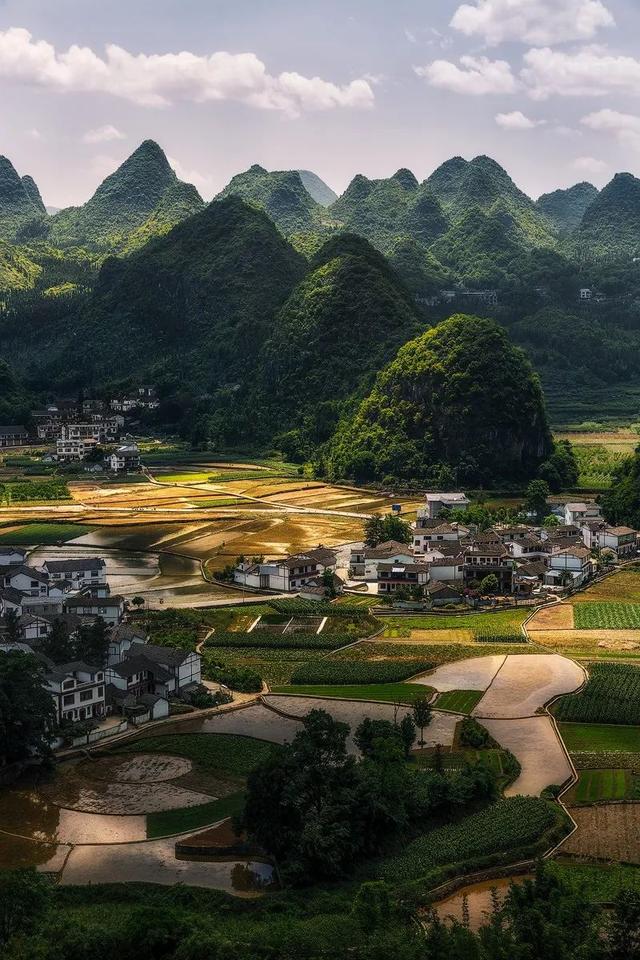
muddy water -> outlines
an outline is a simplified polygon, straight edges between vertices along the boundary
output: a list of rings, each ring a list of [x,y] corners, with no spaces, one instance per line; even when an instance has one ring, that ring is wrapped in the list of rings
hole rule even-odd
[[[532,879],[532,875],[518,875],[505,878],[501,878],[469,885],[433,905],[436,915],[443,921],[452,918],[460,922],[465,922],[468,918],[468,923],[471,930],[476,931],[486,923],[491,914],[495,904],[501,905],[507,896],[511,883],[520,884],[526,879]]]

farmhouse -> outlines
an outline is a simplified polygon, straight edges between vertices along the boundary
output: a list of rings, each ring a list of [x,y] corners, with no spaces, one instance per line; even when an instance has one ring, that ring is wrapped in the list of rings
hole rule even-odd
[[[117,595],[113,595],[106,597],[94,597],[86,592],[76,596],[70,597],[64,601],[64,608],[67,612],[74,613],[82,618],[102,617],[109,626],[115,626],[121,622],[124,614],[124,597]]]
[[[427,493],[425,497],[427,506],[427,515],[429,519],[435,519],[442,511],[454,509],[466,510],[471,503],[464,493],[458,492],[453,493]]]
[[[258,563],[244,562],[240,563],[233,573],[235,582],[257,589],[266,589],[287,592],[295,591],[320,576],[326,571],[335,572],[336,553],[320,545],[319,547],[302,553],[292,555],[284,559]]]
[[[568,547],[551,555],[549,563],[549,569],[545,575],[544,580],[546,584],[560,586],[570,584],[575,587],[580,586],[591,577],[595,569],[595,562],[591,558],[590,550],[585,547]]]
[[[28,432],[24,426],[11,425],[9,426],[0,426],[0,448],[15,447],[26,444],[28,440]]]
[[[364,580],[374,582],[378,579],[378,566],[383,563],[412,563],[414,559],[413,548],[398,541],[385,541],[372,548],[366,548],[364,555]]]
[[[50,559],[45,560],[43,564],[43,570],[48,574],[52,581],[69,580],[75,587],[97,585],[106,583],[106,563],[102,558],[94,557],[86,557],[88,558]]]
[[[115,472],[136,472],[140,470],[141,461],[140,454],[140,450],[137,444],[132,443],[118,447],[118,449],[107,457],[107,463],[111,470]]]
[[[427,584],[429,567],[424,563],[391,563],[383,562],[378,565],[378,592],[383,595],[403,590],[407,591],[417,587],[423,587]]]
[[[102,670],[78,661],[49,668],[44,677],[44,686],[53,696],[58,721],[80,721],[104,716],[106,711],[105,694],[105,674]]]

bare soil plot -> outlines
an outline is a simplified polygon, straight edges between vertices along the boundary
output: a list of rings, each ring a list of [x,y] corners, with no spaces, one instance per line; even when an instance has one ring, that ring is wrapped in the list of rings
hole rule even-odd
[[[407,708],[395,709],[394,705],[380,703],[278,695],[270,695],[264,699],[276,708],[288,714],[303,717],[313,709],[327,710],[336,720],[349,724],[352,734],[364,718],[393,720],[396,715],[398,720],[411,711]],[[424,730],[424,736],[427,747],[433,747],[437,744],[444,746],[452,746],[456,724],[462,718],[461,715],[433,711],[431,723]],[[356,749],[351,736],[348,741],[348,746],[352,753]]]
[[[541,609],[535,613],[533,617],[528,622],[526,626],[527,632],[532,634],[537,631],[562,630],[572,630],[574,626],[573,608],[571,604],[566,603],[561,603]],[[533,641],[538,638],[532,636]]]
[[[610,861],[640,864],[640,803],[615,803],[572,808],[571,812],[578,825],[578,829],[567,839],[561,849],[563,854],[592,858]]]
[[[486,690],[504,663],[505,655],[497,655],[470,659],[444,665],[429,673],[408,682],[428,685],[436,688],[440,692],[459,690]]]
[[[546,715],[521,719],[494,719],[482,720],[483,724],[502,747],[511,751],[521,764],[521,773],[517,780],[504,790],[507,796],[514,796],[519,794],[538,795],[549,785],[564,783],[572,774],[571,768],[551,721]]]
[[[571,660],[555,654],[508,655],[473,715],[479,717],[508,718],[531,717],[551,699],[560,694],[572,692],[580,687],[585,679],[584,671]]]
[[[627,653],[637,651],[640,656],[640,630],[611,630],[599,629],[597,630],[541,630],[531,633],[531,640],[537,644],[576,656],[598,656],[607,651]]]

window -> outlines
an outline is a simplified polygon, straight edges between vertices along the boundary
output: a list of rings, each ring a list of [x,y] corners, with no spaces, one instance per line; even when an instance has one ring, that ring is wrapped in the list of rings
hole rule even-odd
[[[97,693],[98,697],[103,697],[104,695],[104,688],[103,686],[99,686],[98,689]]]
[[[65,680],[62,685],[63,689],[69,689],[74,687],[75,685],[75,680],[71,679],[69,680]]]
[[[63,704],[66,706],[71,705],[74,703],[75,699],[75,695],[73,694],[68,694],[70,695],[65,695],[63,698]]]
[[[80,692],[80,701],[85,702],[93,699],[93,692],[94,691],[90,690]]]
[[[97,675],[96,673],[96,680],[99,681],[103,680],[103,675],[102,673],[98,673]]]

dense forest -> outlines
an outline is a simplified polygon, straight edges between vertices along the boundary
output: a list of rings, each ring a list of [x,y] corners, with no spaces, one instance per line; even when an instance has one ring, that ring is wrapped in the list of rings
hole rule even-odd
[[[212,446],[275,445],[293,459],[314,461],[317,470],[337,478],[420,477],[478,484],[519,482],[533,476],[551,452],[548,423],[636,416],[640,395],[640,181],[621,173],[601,192],[586,182],[530,200],[494,160],[452,158],[421,182],[406,168],[378,181],[357,175],[339,198],[312,171],[268,171],[256,165],[236,176],[208,206],[192,186],[179,181],[158,144],[146,140],[83,205],[48,215],[34,181],[0,158],[0,339],[3,361],[2,418],[25,422],[30,407],[44,400],[87,393],[103,396],[143,381],[157,385],[161,399],[154,426]]]

